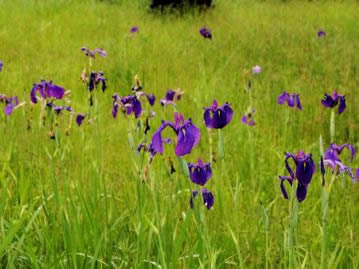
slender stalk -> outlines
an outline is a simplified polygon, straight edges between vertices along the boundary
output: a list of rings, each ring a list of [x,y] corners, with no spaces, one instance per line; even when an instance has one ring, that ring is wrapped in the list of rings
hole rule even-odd
[[[214,160],[213,151],[213,147],[212,132],[210,128],[207,128],[209,140],[209,162],[211,162],[211,164]]]
[[[295,245],[296,231],[298,219],[298,202],[296,198],[296,182],[294,181],[292,185],[291,200],[290,198],[289,209],[290,222],[289,229],[288,241],[289,259],[289,268],[292,269],[296,268],[295,253]]]
[[[222,161],[223,160],[225,155],[224,150],[224,138],[223,134],[222,129],[218,129],[219,136],[218,147],[219,157]]]
[[[323,232],[321,260],[321,268],[323,269],[327,269],[328,267],[328,259],[329,261],[328,252],[328,218],[329,198],[329,194],[326,186],[323,186],[322,191],[321,201],[322,207],[322,226]]]
[[[333,143],[334,143],[335,135],[335,114],[334,110],[331,110],[330,125],[330,135],[331,139],[330,142]]]

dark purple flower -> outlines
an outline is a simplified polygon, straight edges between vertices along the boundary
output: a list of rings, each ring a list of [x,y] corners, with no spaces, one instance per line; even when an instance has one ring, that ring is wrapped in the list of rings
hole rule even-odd
[[[65,96],[65,91],[62,87],[52,84],[52,81],[47,82],[44,80],[42,80],[41,83],[37,84],[34,83],[34,85],[32,89],[30,94],[30,98],[32,103],[37,103],[37,98],[36,93],[39,92],[42,98],[45,99],[52,98],[57,99],[61,99]]]
[[[17,105],[19,105],[18,97],[16,96],[6,97],[5,95],[1,95],[0,93],[0,103],[4,103],[5,105],[4,111],[5,115],[10,116]]]
[[[226,103],[219,107],[218,108],[218,104],[216,100],[214,100],[211,106],[212,107],[209,107],[205,108],[204,117],[205,124],[207,128],[211,128],[220,129],[225,127],[232,119],[233,115],[233,111],[229,103]]]
[[[138,118],[142,113],[142,107],[141,103],[137,97],[129,95],[124,97],[120,97],[117,93],[115,93],[112,98],[114,99],[113,101],[113,105],[112,114],[115,119],[118,111],[118,107],[120,107],[125,114],[129,115],[134,112],[135,117]]]
[[[211,176],[212,175],[211,164],[209,163],[203,163],[201,159],[199,159],[197,164],[193,164],[189,163],[188,166],[189,171],[191,180],[194,183],[199,185],[204,186]]]
[[[285,103],[287,103],[289,107],[297,107],[297,109],[302,110],[302,106],[300,100],[299,94],[294,93],[292,95],[287,92],[284,91],[277,99],[277,103],[281,105]]]
[[[82,51],[84,52],[85,56],[88,56],[92,58],[95,58],[95,55],[96,53],[102,56],[102,57],[106,57],[107,56],[107,52],[101,48],[97,48],[93,50],[90,50],[90,49],[86,47],[82,47],[81,50]]]
[[[327,92],[324,96],[324,97],[321,102],[323,106],[329,108],[333,108],[337,106],[339,102],[338,113],[340,114],[345,111],[346,107],[345,95],[340,95],[335,91],[334,90],[332,96],[327,94]]]
[[[317,36],[318,38],[326,36],[326,32],[324,30],[320,29],[317,33]]]
[[[86,116],[86,114],[84,114],[78,113],[77,117],[76,118],[76,122],[78,126],[82,126],[81,125]]]
[[[205,188],[201,190],[203,201],[204,205],[209,209],[213,206],[214,202],[214,197],[212,193],[206,189]],[[192,192],[192,197],[190,199],[190,205],[192,209],[194,206],[193,199],[197,196],[198,192],[197,190],[196,190]]]
[[[71,112],[72,110],[72,108],[68,106],[62,105],[64,106],[57,106],[52,102],[51,102],[47,104],[48,107],[53,109],[54,112],[58,115],[64,110]]]
[[[193,124],[191,119],[185,120],[184,119],[183,115],[176,112],[174,115],[175,123],[167,121],[163,121],[160,127],[154,134],[152,138],[152,146],[154,150],[158,153],[163,154],[163,139],[161,134],[164,129],[169,126],[173,129],[177,136],[177,142],[175,152],[177,156],[182,156],[190,153],[193,147],[199,143],[200,137],[200,130]]]
[[[102,83],[102,87],[101,88],[103,92],[107,89],[106,80],[108,79],[104,78],[104,72],[100,71],[98,72],[92,71],[94,72],[91,72],[88,85],[88,88],[90,92],[94,90],[94,89],[100,82]]]
[[[3,63],[0,59],[0,73],[2,71],[3,65]]]
[[[184,93],[185,92],[181,91],[179,88],[174,90],[168,89],[168,92],[167,90],[166,94],[165,98],[160,100],[160,102],[162,106],[169,105],[169,104],[176,105],[175,102],[175,101],[179,101]]]
[[[212,39],[212,34],[209,28],[205,27],[202,27],[199,31],[201,35],[205,38]]]
[[[148,101],[151,106],[153,106],[155,102],[156,99],[154,94],[147,94],[146,96]]]
[[[286,156],[285,161],[285,165],[288,172],[290,176],[279,176],[281,181],[280,185],[282,193],[285,199],[288,199],[288,195],[284,186],[284,182],[287,181],[292,185],[294,179],[298,179],[298,186],[296,192],[297,198],[299,202],[302,202],[306,197],[307,192],[307,188],[310,182],[315,171],[315,165],[312,159],[311,154],[306,154],[302,151],[299,151],[297,155],[290,153],[285,153]],[[288,162],[291,157],[295,164],[295,172],[293,171]]]
[[[345,144],[341,145],[331,144],[325,153],[323,164],[323,165],[328,167],[332,169],[333,173],[337,168],[338,175],[340,173],[345,173],[349,175],[352,179],[354,182],[354,176],[351,168],[343,164],[341,160],[340,161],[339,156],[345,148],[349,150],[351,153],[351,161],[352,161],[355,155],[355,148],[350,144]]]
[[[138,26],[134,26],[130,28],[130,33],[132,33],[133,34],[138,32],[139,30]]]
[[[253,118],[256,111],[255,109],[250,109],[249,112],[248,112],[244,115],[243,115],[241,119],[242,123],[250,126],[254,126],[255,124],[255,122]]]

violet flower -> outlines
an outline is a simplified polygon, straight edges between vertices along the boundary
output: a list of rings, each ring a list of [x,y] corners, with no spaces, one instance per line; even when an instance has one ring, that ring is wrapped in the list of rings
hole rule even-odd
[[[209,209],[213,206],[214,202],[214,197],[212,193],[208,190],[204,188],[201,191],[204,205]],[[196,190],[192,192],[192,197],[190,199],[190,205],[192,209],[194,206],[193,199],[197,196],[198,192],[197,190]]]
[[[83,124],[82,123],[86,116],[86,114],[84,114],[78,113],[76,117],[76,122],[79,127]]]
[[[72,108],[68,106],[62,105],[64,106],[58,106],[56,105],[52,102],[48,103],[47,102],[47,107],[53,109],[54,112],[58,115],[64,110],[71,112],[72,112]]]
[[[148,101],[151,106],[153,106],[155,102],[156,98],[154,94],[147,94],[146,96]]]
[[[229,124],[232,119],[233,115],[233,111],[229,103],[226,103],[219,107],[218,108],[218,104],[216,100],[214,100],[211,106],[212,107],[209,107],[205,108],[204,114],[204,118],[205,124],[208,128],[220,129],[224,128],[227,124]]]
[[[138,26],[134,26],[130,28],[130,33],[133,34],[138,32],[139,31],[139,27]]]
[[[168,91],[166,93],[165,98],[161,99],[160,102],[162,106],[169,105],[169,104],[174,105],[176,105],[175,101],[179,101],[184,93],[184,92],[178,88],[173,90],[172,89],[168,89]]]
[[[82,51],[83,51],[85,56],[88,56],[92,58],[95,58],[95,54],[98,54],[102,56],[102,57],[106,57],[107,56],[107,52],[101,48],[95,48],[94,50],[90,50],[90,49],[86,47],[82,47],[81,50]]]
[[[341,173],[345,173],[349,175],[354,182],[355,178],[351,168],[343,164],[341,160],[340,161],[339,156],[345,148],[349,150],[351,153],[351,160],[352,162],[356,152],[354,146],[350,144],[343,144],[341,145],[331,144],[325,153],[323,164],[325,166],[329,167],[333,172],[337,170],[338,175],[339,174]]]
[[[0,59],[0,73],[2,71],[3,65],[3,63]]]
[[[211,164],[209,163],[203,163],[201,159],[199,159],[197,164],[194,164],[188,163],[188,167],[190,175],[190,178],[192,182],[199,185],[204,186],[208,180],[209,180],[212,175]]]
[[[252,67],[252,73],[253,75],[257,75],[261,73],[262,72],[262,68],[260,66],[256,65],[257,66]]]
[[[317,36],[318,38],[326,36],[326,32],[324,30],[320,29],[317,33]]]
[[[286,156],[285,161],[285,165],[288,172],[290,176],[279,176],[281,181],[280,185],[282,193],[285,199],[288,199],[288,195],[284,186],[284,182],[287,181],[292,185],[294,179],[298,179],[298,186],[296,191],[296,195],[299,202],[303,202],[306,197],[307,193],[307,188],[310,182],[315,171],[315,165],[312,159],[311,154],[306,154],[302,151],[299,151],[297,155],[290,153],[285,153]],[[291,157],[295,164],[295,171],[294,173],[288,162]]]
[[[100,71],[99,72],[93,71],[92,71],[90,75],[88,86],[89,91],[92,92],[98,85],[101,81],[102,86],[101,88],[103,92],[107,89],[106,80],[108,79],[104,78],[104,72]]]
[[[287,93],[289,92],[284,91],[277,99],[277,103],[281,105],[285,103],[287,103],[289,107],[293,107],[292,108],[296,106],[298,110],[302,110],[302,106],[300,100],[299,94],[296,93],[292,94]]]
[[[200,34],[206,39],[206,38],[211,39],[212,39],[212,34],[210,29],[206,27],[202,27],[199,31]]]
[[[162,132],[165,128],[169,126],[176,133],[177,137],[177,142],[175,152],[177,156],[183,156],[190,153],[195,146],[199,143],[200,137],[200,130],[193,124],[191,119],[185,120],[183,115],[176,112],[174,115],[175,123],[168,121],[162,121],[162,125],[159,128],[153,135],[152,140],[152,145],[153,149],[158,153],[163,154],[163,143]]]
[[[43,80],[38,84],[34,83],[34,85],[32,89],[30,94],[30,98],[32,103],[37,103],[37,98],[36,93],[39,92],[42,99],[54,98],[55,99],[61,99],[63,98],[65,94],[65,90],[61,87],[51,83],[53,82],[51,81],[47,82]]]
[[[129,96],[121,97],[116,93],[112,96],[113,100],[113,105],[112,114],[113,118],[116,118],[118,111],[119,106],[125,114],[129,115],[133,113],[136,119],[137,118],[142,114],[142,106],[140,100],[135,96],[127,95]]]
[[[339,115],[340,114],[345,111],[346,107],[345,95],[340,95],[336,92],[338,91],[333,91],[333,92],[332,96],[326,93],[325,93],[324,97],[321,102],[323,106],[329,108],[333,108],[337,106],[339,102],[338,110]]]
[[[7,97],[4,95],[0,95],[0,103],[4,103],[5,105],[4,111],[5,115],[10,116],[15,108],[19,105],[18,97],[16,96]]]
[[[242,116],[241,121],[244,124],[250,126],[254,126],[256,124],[253,118],[254,118],[254,115],[256,111],[255,109],[250,109],[246,114]]]

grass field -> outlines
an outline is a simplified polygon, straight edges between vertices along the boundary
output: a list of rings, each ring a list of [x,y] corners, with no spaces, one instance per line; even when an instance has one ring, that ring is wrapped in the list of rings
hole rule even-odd
[[[330,143],[359,145],[359,108],[358,104],[359,66],[359,2],[349,1],[281,1],[217,0],[213,9],[200,13],[193,11],[183,14],[163,14],[148,12],[146,0],[130,1],[0,0],[0,59],[4,64],[0,77],[0,93],[17,96],[27,104],[6,117],[0,102],[0,264],[2,268],[328,268],[359,268],[359,184],[353,184],[349,176],[333,176],[327,169],[326,184],[323,188],[319,165],[321,148],[327,149]],[[163,120],[173,120],[174,107],[167,105],[163,110],[159,102],[167,90],[180,87],[185,93],[175,108],[202,130],[200,143],[186,156],[177,159],[172,145],[165,145],[164,155],[157,154],[149,166],[147,153],[136,154],[136,145],[148,141]],[[69,114],[64,110],[57,119],[56,139],[49,139],[49,127],[39,123],[40,104],[30,104],[30,91],[41,79],[50,80],[72,92],[68,104],[77,112],[90,113],[79,128],[74,121],[69,131]],[[306,199],[300,204],[293,195],[286,201],[281,194],[279,175],[287,175],[283,152],[297,153],[299,149],[312,154],[316,167]],[[146,136],[137,125],[145,119],[119,114],[115,120],[112,116],[112,95],[116,92],[122,96],[130,94],[135,74],[140,77],[145,92],[156,94],[155,117],[149,121],[151,128]],[[209,161],[211,144],[217,160],[212,163],[213,176],[205,186],[214,194],[214,206],[209,210],[198,202],[190,209],[190,189],[198,187],[191,183],[183,167],[184,161],[194,163],[199,158]],[[104,58],[97,55],[90,70],[104,71],[108,87],[103,94],[99,88],[94,91],[95,107],[88,108],[88,89],[78,78],[89,60],[80,50],[83,46],[106,49],[108,56]],[[235,112],[232,121],[219,133],[215,130],[208,131],[203,122],[203,108],[211,105],[213,98],[221,104],[229,102]],[[347,109],[341,115],[335,114],[335,132],[330,110],[320,104],[325,93],[332,93],[333,89],[346,96]],[[303,111],[277,104],[277,97],[284,91],[300,93]],[[241,118],[250,106],[256,109],[255,126],[241,124]],[[344,152],[340,158],[354,170],[359,167],[358,156],[350,163],[350,152]],[[198,32],[203,25],[211,28],[213,40],[205,39]],[[263,67],[261,74],[253,75],[250,70],[256,65]],[[140,30],[133,35],[128,30],[136,25]],[[326,36],[318,38],[317,31],[324,28]],[[174,137],[170,130],[165,130],[164,137]],[[176,172],[169,173],[171,158]],[[225,155],[221,159],[218,145],[223,148]],[[248,92],[248,80],[253,85]],[[287,192],[293,192],[287,183]],[[49,114],[47,122],[55,116]]]

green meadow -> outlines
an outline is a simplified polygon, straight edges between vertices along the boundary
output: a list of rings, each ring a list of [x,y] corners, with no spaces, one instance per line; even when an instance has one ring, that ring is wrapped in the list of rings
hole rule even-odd
[[[349,143],[359,149],[359,108],[358,104],[359,66],[359,1],[343,1],[215,0],[215,7],[203,12],[195,9],[184,12],[152,12],[148,10],[149,0],[96,1],[92,0],[0,0],[0,59],[4,64],[0,76],[0,94],[15,96],[26,103],[7,116],[2,112],[5,106],[0,102],[0,268],[359,268],[359,185],[347,175],[333,173],[327,168],[323,187],[319,164],[321,156],[332,142],[339,144]],[[176,136],[169,128],[162,135],[174,139],[173,143],[165,146],[163,155],[157,154],[150,164],[148,152],[136,153],[137,144],[150,142],[153,134],[161,125],[161,120],[172,120],[176,110],[202,130],[200,142],[189,154],[179,158],[173,153]],[[283,199],[278,175],[287,175],[284,152],[296,153],[300,150],[312,154],[316,169],[309,186],[306,199],[300,203],[295,198],[296,179],[292,188],[285,182],[289,200]],[[129,95],[137,73],[145,92],[156,94],[155,117],[150,119],[150,131],[144,135],[145,113],[139,118],[119,112],[115,120],[112,116],[112,96],[115,92],[122,96]],[[71,91],[65,100],[54,101],[58,105],[67,104],[77,113],[89,113],[80,127],[66,110],[58,116],[46,111],[44,123],[40,103],[30,104],[30,92],[34,83],[40,83],[42,78]],[[191,190],[199,189],[188,177],[186,163],[196,163],[198,158],[211,163],[213,173],[205,187],[214,194],[214,206],[209,210],[196,198],[194,208],[190,207]],[[221,105],[228,101],[234,112],[232,121],[220,131],[206,129],[203,118],[203,108],[211,105],[214,98]],[[99,88],[94,90],[94,106],[88,106],[88,89],[79,78],[85,67],[89,71],[103,71],[108,87],[104,93]],[[347,108],[340,114],[322,106],[321,101],[325,93],[331,94],[334,89],[345,96]],[[300,94],[303,111],[277,104],[277,97],[284,91]],[[161,107],[159,100],[165,96],[167,89],[179,88],[185,93],[175,106]],[[89,58],[80,50],[83,46],[107,50],[107,57],[96,56],[89,69]],[[350,163],[350,152],[345,150],[340,156],[343,163],[351,167],[354,174],[359,166],[359,156]],[[255,109],[255,126],[244,125],[240,119],[251,108]],[[205,25],[212,31],[212,40],[203,38],[198,32]],[[251,74],[254,65],[262,67],[261,74]],[[323,28],[327,35],[318,38],[316,33]],[[131,26],[138,26],[139,32],[130,34]],[[147,100],[143,100],[143,110],[150,110]],[[171,174],[171,165],[177,171]]]

